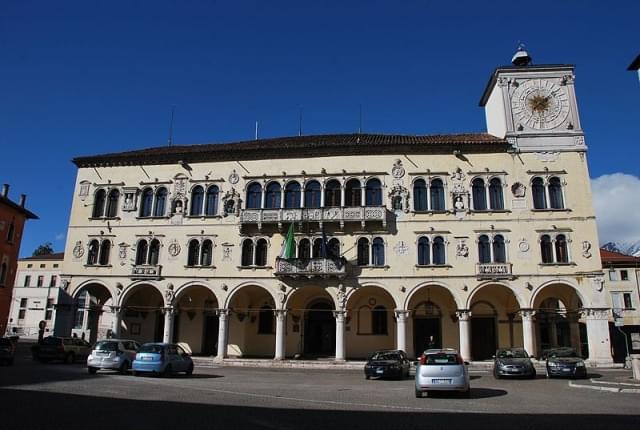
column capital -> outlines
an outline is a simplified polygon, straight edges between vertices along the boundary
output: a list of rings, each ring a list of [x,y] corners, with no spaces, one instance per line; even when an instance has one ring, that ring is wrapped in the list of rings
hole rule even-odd
[[[333,315],[337,322],[344,322],[347,312],[346,310],[334,310],[333,313]]]
[[[273,312],[276,318],[282,318],[282,319],[286,317],[288,309],[274,309]]]
[[[581,308],[581,312],[585,317],[586,319],[595,320],[608,320],[611,313],[611,308]]]
[[[399,321],[405,322],[408,318],[409,317],[411,312],[410,310],[400,309],[395,309],[394,312],[396,319]]]
[[[216,309],[216,315],[221,318],[223,319],[227,319],[229,315],[230,312],[229,309]]]
[[[121,306],[119,306],[111,305],[110,308],[112,313],[117,313],[121,311]]]
[[[536,313],[535,309],[529,308],[522,308],[518,311],[520,314],[522,319],[532,319]]]
[[[457,309],[456,312],[456,317],[457,317],[459,321],[468,321],[470,318],[472,314],[470,309]]]
[[[163,313],[166,314],[172,315],[172,316],[178,313],[178,309],[173,306],[167,306],[163,308]]]

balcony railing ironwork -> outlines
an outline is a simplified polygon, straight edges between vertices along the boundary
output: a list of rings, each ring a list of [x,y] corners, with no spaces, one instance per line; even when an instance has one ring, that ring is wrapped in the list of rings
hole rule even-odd
[[[282,277],[305,277],[309,278],[316,277],[320,277],[324,278],[331,277],[335,277],[342,278],[346,276],[346,259],[342,258],[335,259],[327,258],[296,258],[286,259],[278,257],[276,259],[275,276]]]
[[[386,206],[365,206],[363,207],[335,207],[313,208],[269,209],[243,209],[241,212],[240,221],[242,225],[255,224],[261,229],[263,224],[277,224],[280,229],[284,223],[299,222],[305,222],[332,223],[339,222],[342,229],[345,222],[360,222],[363,228],[366,222],[375,221],[381,222],[386,229]]]

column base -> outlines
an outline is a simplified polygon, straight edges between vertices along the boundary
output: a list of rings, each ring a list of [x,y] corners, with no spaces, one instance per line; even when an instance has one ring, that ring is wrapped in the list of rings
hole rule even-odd
[[[608,358],[602,358],[598,359],[587,359],[586,358],[585,363],[588,367],[597,368],[602,368],[611,367],[615,364],[614,363],[612,358],[606,359]]]

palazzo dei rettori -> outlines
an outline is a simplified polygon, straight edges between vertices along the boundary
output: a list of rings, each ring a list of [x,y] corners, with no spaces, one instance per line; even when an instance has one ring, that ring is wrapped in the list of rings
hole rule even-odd
[[[576,101],[573,65],[532,65],[526,51],[517,52],[511,65],[495,69],[479,101],[486,113],[487,133],[440,135],[337,134],[264,139],[233,143],[171,146],[76,158],[77,173],[62,274],[67,293],[74,299],[74,326],[92,340],[109,335],[148,341],[187,342],[195,354],[236,357],[361,359],[376,349],[399,348],[416,357],[424,350],[432,336],[432,346],[457,348],[466,360],[490,359],[497,347],[523,346],[533,356],[552,346],[574,346],[594,365],[612,363],[608,323],[612,311],[605,295],[584,138]]]

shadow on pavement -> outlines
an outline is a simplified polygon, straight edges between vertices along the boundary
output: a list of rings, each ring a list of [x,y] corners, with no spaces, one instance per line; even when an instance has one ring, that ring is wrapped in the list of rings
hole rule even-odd
[[[478,388],[471,387],[470,398],[475,399],[495,397],[507,395],[508,391],[500,389]],[[459,398],[460,394],[456,392],[446,392],[430,391],[427,397],[438,398],[450,397],[453,398]]]

